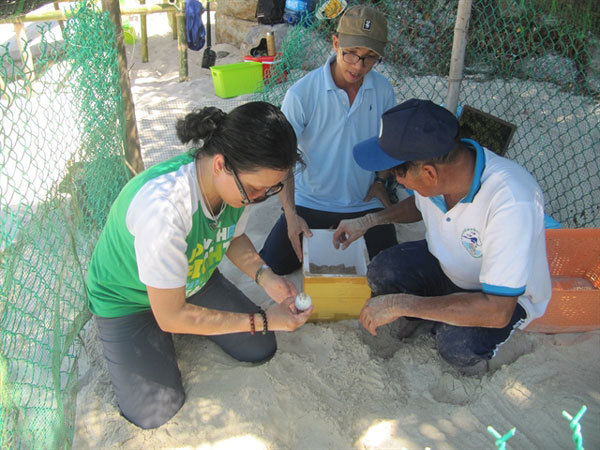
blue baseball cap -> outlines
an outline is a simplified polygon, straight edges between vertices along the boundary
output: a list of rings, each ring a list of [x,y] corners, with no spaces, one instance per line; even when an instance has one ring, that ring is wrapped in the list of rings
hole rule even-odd
[[[458,130],[458,122],[455,116],[444,108],[428,100],[410,99],[385,112],[382,116],[379,136],[368,139],[356,145],[353,150],[354,159],[361,168],[371,171],[386,170],[408,161],[425,160],[439,157],[448,153],[455,147]]]

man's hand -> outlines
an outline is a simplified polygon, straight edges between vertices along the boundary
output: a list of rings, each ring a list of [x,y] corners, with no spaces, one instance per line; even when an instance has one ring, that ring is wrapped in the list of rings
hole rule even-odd
[[[406,295],[404,294],[389,294],[370,298],[363,307],[360,316],[360,320],[364,328],[370,333],[375,336],[377,335],[376,329],[381,326],[388,324],[400,317],[395,311],[394,297],[400,295]]]
[[[333,245],[337,250],[341,245],[341,249],[344,250],[353,242],[365,234],[368,229],[375,225],[372,214],[368,214],[358,218],[341,220],[333,235]]]
[[[295,297],[298,293],[298,291],[294,284],[284,277],[275,274],[271,269],[267,269],[260,275],[259,284],[265,291],[275,302],[280,303],[288,297]]]
[[[384,184],[381,182],[374,182],[370,187],[364,199],[365,203],[369,201],[373,198],[379,199],[385,208],[392,206],[389,196]]]
[[[268,328],[272,331],[293,331],[304,324],[308,319],[314,308],[313,304],[306,310],[298,313],[294,305],[294,297],[285,298],[280,304],[273,305],[266,310],[268,321]]]
[[[288,233],[288,237],[295,252],[300,262],[302,262],[303,258],[302,252],[302,248],[300,240],[300,234],[304,234],[309,237],[313,235],[305,220],[297,214],[293,213],[295,214],[286,215],[287,229]]]

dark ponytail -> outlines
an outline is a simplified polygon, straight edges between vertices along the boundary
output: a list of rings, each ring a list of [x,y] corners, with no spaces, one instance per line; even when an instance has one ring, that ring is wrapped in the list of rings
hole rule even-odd
[[[196,156],[222,154],[225,158],[228,170],[234,169],[239,172],[250,172],[264,168],[279,170],[291,169],[298,162],[303,163],[298,151],[295,132],[279,108],[265,102],[250,102],[233,109],[228,115],[216,107],[207,107],[193,111],[177,121],[176,128],[177,134],[182,143],[203,141],[203,145],[198,151]]]

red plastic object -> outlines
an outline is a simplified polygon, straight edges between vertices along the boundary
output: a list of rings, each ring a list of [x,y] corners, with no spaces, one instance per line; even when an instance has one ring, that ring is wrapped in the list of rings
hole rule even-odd
[[[270,72],[272,65],[276,63],[276,56],[264,56],[260,57],[244,56],[244,61],[253,61],[262,63],[263,75],[263,80],[266,81],[270,76]],[[288,73],[284,72],[283,79],[279,79],[274,82],[280,83],[287,78],[287,74]]]

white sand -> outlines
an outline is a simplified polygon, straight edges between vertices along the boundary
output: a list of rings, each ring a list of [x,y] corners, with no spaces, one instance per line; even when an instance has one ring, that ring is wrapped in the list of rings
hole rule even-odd
[[[485,430],[489,424],[502,434],[517,426],[517,434],[509,442],[509,448],[574,448],[568,423],[560,413],[565,409],[574,416],[584,404],[589,408],[581,421],[585,448],[600,448],[600,332],[563,335],[547,335],[517,332],[493,362],[493,371],[481,377],[463,377],[439,358],[432,339],[425,331],[403,341],[392,340],[386,327],[376,339],[367,334],[356,320],[325,324],[308,324],[293,333],[278,333],[279,351],[270,362],[256,367],[234,361],[202,336],[176,336],[175,341],[187,397],[185,405],[171,421],[157,430],[142,431],[120,416],[93,323],[87,325],[83,333],[86,350],[80,359],[80,378],[74,448],[326,449],[439,448],[495,448],[493,437]],[[146,163],[156,162],[179,150],[174,144],[173,126],[175,117],[185,113],[191,105],[203,104],[232,105],[215,96],[209,70],[201,68],[202,52],[189,52],[190,82],[178,83],[177,45],[159,14],[150,19],[150,62],[142,65],[140,47],[129,48],[133,94]],[[247,232],[258,249],[280,211],[277,198],[256,207]],[[225,260],[221,270],[259,304],[266,305],[270,300],[255,284]],[[241,61],[237,48],[221,43],[212,47],[216,51],[229,51],[231,55],[217,64]],[[419,227],[399,230],[402,238],[423,235]],[[299,285],[299,273],[289,277]]]

